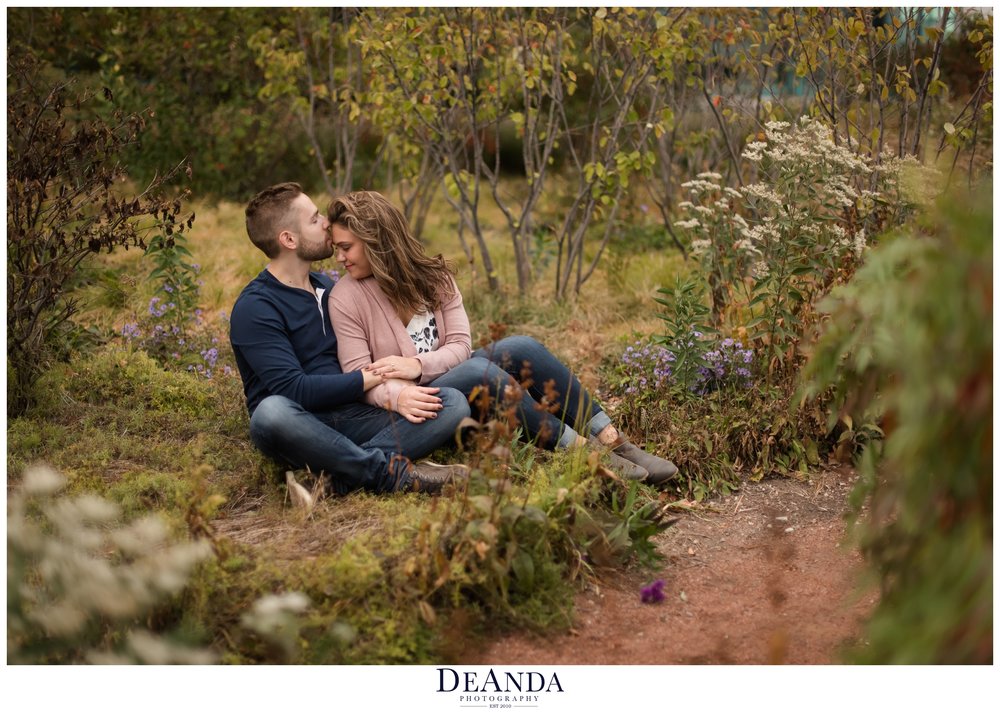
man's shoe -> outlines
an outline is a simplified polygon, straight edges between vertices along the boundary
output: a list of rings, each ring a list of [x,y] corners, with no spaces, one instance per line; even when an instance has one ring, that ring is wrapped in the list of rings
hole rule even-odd
[[[641,467],[648,471],[648,478],[644,480],[646,484],[655,485],[663,485],[675,479],[678,474],[678,469],[672,462],[646,452],[629,441],[625,440],[614,446],[611,453],[626,461]]]
[[[444,465],[425,460],[413,465],[410,474],[410,491],[421,492],[429,494],[439,494],[444,486],[450,482],[468,479],[469,468],[462,464],[452,464]]]

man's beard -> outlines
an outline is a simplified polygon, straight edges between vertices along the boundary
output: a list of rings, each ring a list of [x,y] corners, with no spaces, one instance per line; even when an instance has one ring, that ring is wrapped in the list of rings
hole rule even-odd
[[[327,259],[332,256],[334,251],[333,246],[326,242],[318,245],[314,244],[300,244],[297,246],[296,253],[301,260],[311,262],[319,261]]]

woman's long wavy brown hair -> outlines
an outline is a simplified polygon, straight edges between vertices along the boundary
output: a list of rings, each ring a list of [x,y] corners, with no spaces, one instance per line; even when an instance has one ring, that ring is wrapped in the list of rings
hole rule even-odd
[[[339,225],[354,234],[364,245],[374,278],[397,310],[416,313],[439,308],[443,298],[454,295],[453,270],[441,254],[433,257],[427,255],[422,244],[411,234],[403,214],[382,195],[373,191],[355,191],[335,198],[328,208],[328,215],[331,225]]]

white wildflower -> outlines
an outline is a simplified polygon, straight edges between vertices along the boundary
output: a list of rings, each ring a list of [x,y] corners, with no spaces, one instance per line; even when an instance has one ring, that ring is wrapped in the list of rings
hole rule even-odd
[[[715,212],[710,208],[703,206],[699,205],[699,206],[694,207],[694,211],[700,213],[704,215],[713,216]]]
[[[755,198],[759,200],[764,201],[780,206],[782,202],[780,197],[776,192],[766,185],[762,183],[756,183],[743,187],[743,191],[747,197]]]
[[[750,142],[744,150],[743,157],[747,160],[757,162],[763,159],[763,150],[766,149],[768,144],[765,142]]]
[[[733,246],[736,251],[744,251],[753,255],[760,256],[762,253],[751,240],[744,238],[744,239],[737,241]]]
[[[864,228],[861,228],[855,233],[853,241],[852,249],[856,257],[860,258],[866,247],[866,237]]]
[[[681,184],[681,187],[688,189],[691,194],[696,196],[705,193],[720,190],[721,186],[712,182],[700,179],[695,179]]]
[[[677,221],[674,223],[674,227],[685,229],[692,229],[696,228],[700,226],[700,222],[696,219],[692,218],[692,219],[685,221]]]
[[[783,132],[791,125],[787,122],[777,121],[767,122],[765,126],[765,133],[768,141],[773,142],[781,140],[783,136]]]
[[[146,631],[136,630],[128,632],[127,647],[134,657],[135,661],[145,664],[157,665],[182,664],[207,665],[217,662],[217,656],[213,651],[190,648],[153,635]],[[94,664],[126,664],[134,661],[130,656],[107,653],[95,653],[88,656],[88,661]]]
[[[121,551],[128,555],[136,555],[160,545],[167,539],[168,531],[166,525],[160,517],[152,515],[136,520],[124,528],[112,532],[110,536],[111,541],[118,546]]]
[[[703,172],[696,175],[698,179],[706,180],[721,181],[722,179],[722,175],[714,172]]]
[[[706,239],[699,239],[697,240],[693,240],[691,244],[691,249],[693,253],[699,253],[704,251],[711,247],[712,244],[710,240]]]
[[[27,470],[24,475],[22,487],[23,492],[28,496],[49,495],[53,494],[62,488],[66,483],[66,478],[51,468],[43,466],[36,466]]]
[[[311,604],[310,599],[303,593],[294,591],[276,595],[267,595],[256,601],[251,609],[254,614],[262,616],[272,616],[287,613],[297,614],[306,611]]]
[[[776,240],[779,236],[778,232],[770,221],[762,224],[755,225],[747,229],[740,230],[746,239],[751,241],[753,244],[758,245]]]
[[[242,624],[271,642],[281,647],[289,657],[294,654],[298,637],[298,632],[303,622],[301,618],[311,604],[310,599],[300,592],[291,592],[278,595],[268,595],[258,600],[251,609],[241,617]]]

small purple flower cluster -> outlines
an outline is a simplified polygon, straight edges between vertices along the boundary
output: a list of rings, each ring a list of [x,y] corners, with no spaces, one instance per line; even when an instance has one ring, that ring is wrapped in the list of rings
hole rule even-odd
[[[729,384],[747,388],[752,387],[752,374],[749,367],[753,361],[753,353],[751,349],[745,348],[737,341],[731,338],[726,338],[717,344],[715,349],[708,351],[704,354],[706,365],[699,368],[699,388],[702,393],[715,389],[725,384]]]
[[[627,347],[621,358],[620,365],[626,386],[625,393],[629,395],[652,389],[657,390],[666,385],[672,376],[671,365],[674,360],[674,355],[663,347],[646,343],[640,340]]]
[[[751,387],[753,383],[751,368],[753,361],[753,351],[732,338],[727,338],[715,343],[700,341],[702,333],[694,331],[687,346],[692,348],[701,343],[710,350],[695,354],[703,363],[693,375],[695,382],[689,387],[692,392],[703,395],[724,386]],[[622,386],[621,391],[626,395],[637,395],[659,391],[676,383],[673,367],[677,359],[674,353],[662,346],[639,340],[625,348],[618,366]]]
[[[213,345],[198,352],[202,360],[187,364],[186,370],[190,372],[194,372],[209,379],[212,378],[213,370],[216,366],[219,355],[218,349],[215,345],[219,343],[218,337],[212,336],[210,343]],[[232,369],[228,366],[223,366],[223,373],[228,376],[232,373]]]
[[[156,318],[163,317],[169,311],[177,307],[174,302],[169,302],[161,304],[161,299],[158,297],[152,297],[147,308],[150,315]]]
[[[657,603],[665,600],[665,595],[663,591],[665,584],[665,580],[659,579],[652,583],[641,588],[640,594],[642,603]]]
[[[122,327],[121,334],[125,341],[145,351],[166,367],[178,367],[210,379],[217,367],[220,355],[218,346],[219,338],[213,335],[205,328],[202,309],[196,309],[189,316],[180,313],[176,304],[172,302],[165,302],[159,297],[152,297],[147,308],[149,316],[138,322],[129,322]],[[234,372],[230,366],[224,365],[221,372],[228,376]],[[222,319],[226,321],[225,312],[221,312]]]

